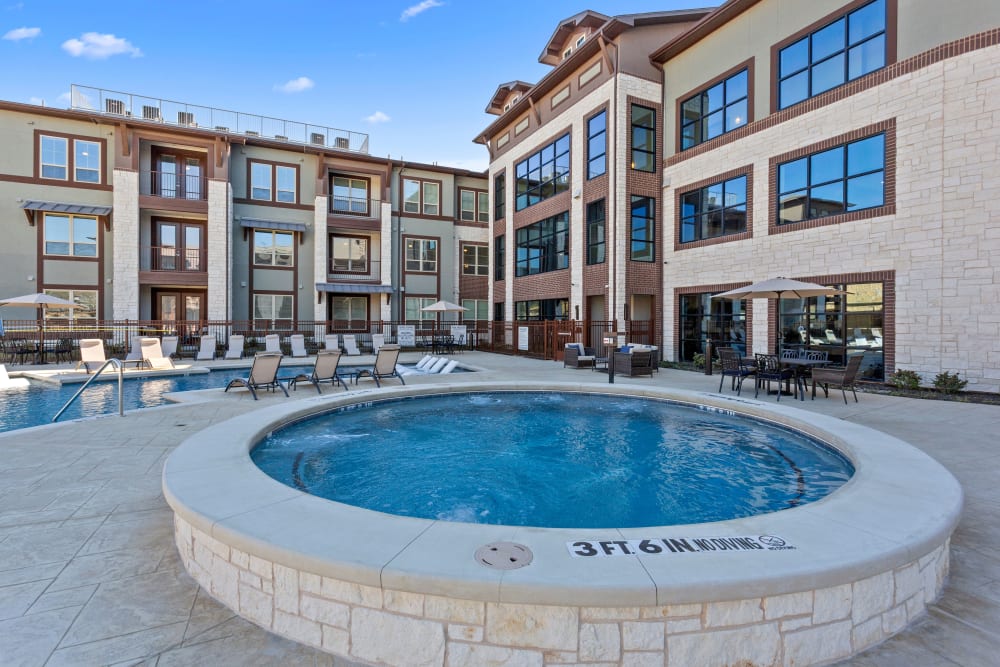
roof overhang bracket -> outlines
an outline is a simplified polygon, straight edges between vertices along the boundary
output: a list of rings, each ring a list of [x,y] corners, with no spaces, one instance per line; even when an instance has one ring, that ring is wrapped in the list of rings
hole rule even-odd
[[[27,219],[29,226],[34,227],[36,223],[35,216],[35,211],[27,209],[22,209]]]
[[[535,105],[534,100],[529,96],[528,100],[530,107],[535,119],[536,125],[541,123],[540,111]]]
[[[598,41],[604,61],[607,67],[609,74],[614,75],[615,73],[613,62],[609,50],[609,46],[603,34],[598,34]]]
[[[131,136],[125,123],[121,122],[118,126],[118,133],[120,140],[120,145],[121,155],[128,158],[131,154]]]

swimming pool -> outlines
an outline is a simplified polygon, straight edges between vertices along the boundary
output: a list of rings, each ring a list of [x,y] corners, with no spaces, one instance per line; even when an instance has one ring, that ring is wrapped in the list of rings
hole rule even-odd
[[[490,524],[579,528],[673,525],[733,519],[805,505],[828,495],[848,481],[854,469],[843,457],[816,440],[789,429],[719,411],[632,397],[546,392],[464,393],[381,402],[362,409],[342,409],[289,425],[269,435],[252,451],[252,459],[264,472],[283,483],[319,497],[401,516]]]

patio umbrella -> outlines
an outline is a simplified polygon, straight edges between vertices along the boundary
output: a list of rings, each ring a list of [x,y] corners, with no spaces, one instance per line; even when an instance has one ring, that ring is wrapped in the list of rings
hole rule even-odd
[[[434,312],[437,314],[436,319],[436,329],[440,328],[440,314],[444,312],[463,312],[469,309],[464,307],[444,300],[440,300],[421,309],[421,311],[428,312]]]
[[[734,300],[754,299],[759,298],[774,299],[779,301],[783,298],[805,298],[817,296],[826,296],[845,293],[843,291],[814,283],[800,281],[781,277],[770,279],[715,295],[711,298],[724,298]],[[780,302],[776,312],[775,330],[776,334],[776,354],[780,349]]]
[[[44,311],[45,310],[52,307],[61,308],[78,308],[80,306],[74,302],[42,293],[35,293],[6,299],[0,299],[0,306],[25,307],[33,307]],[[44,363],[44,357],[42,353],[44,345],[45,333],[45,320],[43,312],[42,322],[42,326],[39,330],[38,353],[41,363]]]

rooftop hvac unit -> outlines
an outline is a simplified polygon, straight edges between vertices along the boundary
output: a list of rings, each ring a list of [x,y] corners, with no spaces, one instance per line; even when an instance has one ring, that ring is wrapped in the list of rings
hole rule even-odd
[[[246,135],[255,137],[259,136],[259,132],[251,130],[246,130],[245,133]]]
[[[310,133],[310,143],[320,145],[325,145],[325,135],[321,133]]]
[[[193,112],[188,112],[178,111],[177,114],[177,123],[181,125],[195,125],[194,116]]]
[[[142,110],[142,118],[146,120],[150,120],[159,121],[161,120],[160,110],[158,106],[143,105]]]
[[[346,137],[335,137],[335,147],[339,149],[349,150],[349,139]]]
[[[125,115],[125,106],[123,100],[113,99],[105,99],[105,108],[107,113],[122,115]]]

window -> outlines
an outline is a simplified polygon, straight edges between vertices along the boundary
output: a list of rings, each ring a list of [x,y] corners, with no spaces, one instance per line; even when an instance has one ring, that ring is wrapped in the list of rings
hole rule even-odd
[[[494,240],[494,281],[501,281],[505,279],[505,257],[506,253],[505,244],[505,235],[499,235]]]
[[[587,227],[587,265],[604,263],[606,259],[606,225],[605,200],[602,199],[587,205],[586,213]]]
[[[254,308],[254,319],[271,321],[278,320],[291,320],[293,315],[293,296],[289,294],[267,294],[255,293],[253,302]]]
[[[656,112],[652,109],[633,103],[631,107],[631,133],[632,147],[631,168],[636,170],[650,172],[656,171],[656,162],[655,158],[656,146]]]
[[[45,289],[44,294],[67,300],[77,304],[78,308],[62,308],[54,306],[43,309],[44,319],[49,320],[65,320],[71,324],[76,321],[97,319],[98,292],[94,290],[64,289]]]
[[[76,216],[67,214],[44,213],[44,254],[53,255],[94,258],[98,256],[98,223],[97,218]]]
[[[489,320],[489,301],[481,299],[463,299],[461,305],[467,309],[463,316],[463,320],[485,321]]]
[[[489,199],[488,192],[477,192],[477,218],[478,222],[489,222]]]
[[[462,271],[463,275],[471,275],[488,276],[488,271],[489,251],[488,246],[482,245],[462,244]]]
[[[602,111],[587,121],[588,144],[587,165],[587,178],[591,179],[606,173],[607,132],[606,111]]]
[[[406,240],[406,254],[405,263],[406,271],[411,272],[427,272],[432,273],[437,271],[437,240],[433,239],[416,239],[412,238]]]
[[[521,210],[560,193],[568,190],[570,171],[570,135],[567,133],[524,160],[516,164],[516,210]]]
[[[748,122],[748,70],[744,69],[719,83],[683,101],[681,107],[681,150],[687,149],[744,125]]]
[[[359,237],[331,236],[330,241],[331,272],[349,272],[368,273],[368,252],[370,239]]]
[[[575,44],[577,48],[578,48],[583,45],[584,42],[586,37],[585,36],[581,36],[576,40]]]
[[[406,297],[405,302],[405,318],[407,321],[436,320],[437,313],[422,310],[422,309],[435,303],[437,299],[433,297]]]
[[[515,270],[518,277],[542,273],[567,268],[569,259],[569,238],[568,211],[517,230],[517,241]]]
[[[540,300],[520,301],[515,303],[515,320],[562,320],[567,319],[569,312],[569,299],[544,299]]]
[[[631,219],[630,223],[631,259],[635,261],[653,262],[655,258],[655,200],[651,198],[632,195],[631,200]]]
[[[94,183],[100,183],[100,165],[101,161],[100,144],[92,141],[74,140],[75,160],[74,177],[77,182]]]
[[[334,175],[331,182],[331,212],[338,213],[364,215],[369,214],[369,191],[370,183],[368,179],[348,176]]]
[[[494,220],[499,220],[505,218],[505,174],[501,173],[496,176],[494,180]]]
[[[261,201],[272,201],[280,203],[297,203],[297,167],[284,165],[250,161],[250,199]]]
[[[745,354],[747,350],[745,302],[725,299],[712,299],[712,293],[680,294],[679,301],[679,359],[685,361],[693,360],[694,355],[704,353],[706,340],[721,341]]]
[[[745,232],[747,217],[747,176],[740,176],[735,178],[713,184],[682,194],[680,198],[681,204],[681,217],[680,242],[685,243]]]
[[[281,267],[289,267],[293,266],[294,248],[294,234],[290,232],[284,232],[264,230],[254,230],[254,264],[259,265]]]
[[[432,181],[424,181],[413,179],[403,179],[403,191],[404,201],[403,208],[404,212],[435,216],[440,215],[439,197],[440,191],[440,183]]]
[[[778,199],[778,225],[840,214],[846,212],[882,206],[884,201],[885,138],[884,133],[873,136],[778,165],[777,189]]]
[[[68,180],[68,139],[60,137],[53,137],[42,135],[40,139],[41,145],[41,177],[62,180]]]
[[[38,133],[38,173],[41,178],[88,184],[99,184],[103,181],[101,175],[102,155],[102,142],[95,140],[47,135]]]
[[[498,302],[494,304],[494,315],[493,317],[494,321],[504,321],[505,317],[505,302]]]
[[[361,327],[366,326],[368,321],[368,311],[369,301],[367,296],[350,296],[330,295],[332,315],[332,319],[339,323],[347,321],[347,328]]]
[[[884,67],[886,63],[886,15],[885,0],[876,0],[857,9],[783,48],[778,52],[778,108],[783,109]]]
[[[460,215],[462,220],[484,222],[488,222],[488,193],[479,191],[467,190],[460,190],[460,205],[461,211]]]

